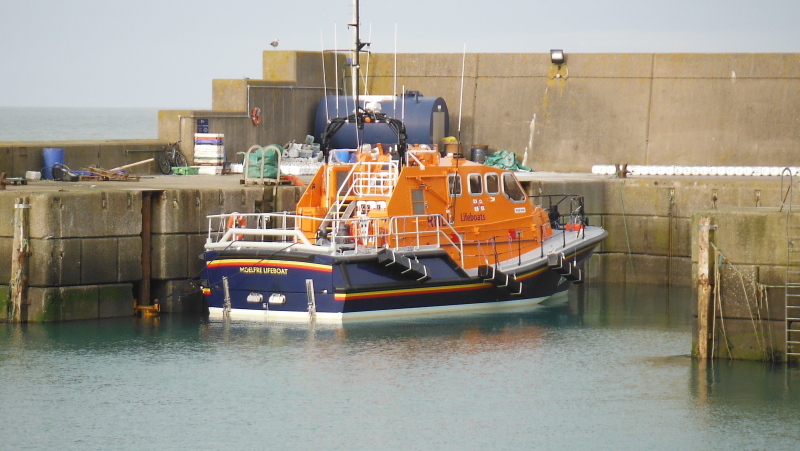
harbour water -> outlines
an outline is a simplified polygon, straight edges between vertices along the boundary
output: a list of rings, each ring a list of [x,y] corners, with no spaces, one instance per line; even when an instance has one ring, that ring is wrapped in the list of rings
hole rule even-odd
[[[413,449],[800,449],[800,370],[751,362],[717,362],[704,366],[687,357],[691,350],[691,291],[661,287],[590,285],[572,291],[570,298],[527,312],[357,324],[337,327],[320,325],[210,322],[198,317],[165,315],[156,320],[119,319],[56,324],[0,325],[0,449],[294,449],[298,448]],[[0,108],[0,140],[147,139],[157,136],[157,109],[5,108]]]
[[[664,287],[607,285],[579,287],[568,297],[526,312],[334,325],[207,321],[199,317],[165,316],[153,321],[129,318],[56,324],[0,325],[0,435],[3,449],[473,449],[800,449],[800,372],[796,369],[750,362],[727,362],[704,366],[688,358],[691,346],[691,291]]]

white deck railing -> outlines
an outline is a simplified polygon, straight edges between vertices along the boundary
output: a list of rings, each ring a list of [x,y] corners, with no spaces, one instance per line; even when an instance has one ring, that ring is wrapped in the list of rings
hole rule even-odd
[[[383,248],[388,248],[391,243],[404,243],[399,247],[417,249],[433,245],[437,247],[450,246],[457,250],[463,265],[463,244],[455,229],[440,215],[416,215],[392,217],[358,217],[343,219],[320,218],[298,215],[291,212],[280,213],[226,214],[208,216],[208,226],[207,247],[224,248],[234,243],[238,246],[246,247],[258,243],[276,242],[281,243],[295,243],[329,249],[333,252],[342,251],[353,251],[357,253],[376,252]],[[317,237],[309,240],[303,230],[318,230]],[[322,225],[327,222],[326,227],[320,231]]]

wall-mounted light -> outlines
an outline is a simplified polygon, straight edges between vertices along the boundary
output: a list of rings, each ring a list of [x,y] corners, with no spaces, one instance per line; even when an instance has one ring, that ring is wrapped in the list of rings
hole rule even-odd
[[[561,65],[565,63],[565,58],[563,50],[559,49],[554,49],[550,50],[551,61],[552,63],[557,65]]]

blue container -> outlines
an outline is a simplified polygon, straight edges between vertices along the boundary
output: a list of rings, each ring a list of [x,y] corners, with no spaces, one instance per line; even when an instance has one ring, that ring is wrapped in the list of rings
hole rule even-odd
[[[384,96],[369,96],[374,97],[384,97],[380,100],[381,112],[390,117],[400,118],[404,116],[408,144],[433,144],[434,122],[434,112],[444,112],[444,136],[449,136],[449,113],[445,101],[440,97],[427,97],[420,95],[416,92],[408,92],[404,96],[394,99]],[[354,98],[349,96],[339,96],[337,110],[337,96],[328,95],[320,100],[317,109],[315,119],[315,139],[320,142],[327,126],[328,118],[343,117],[354,112]],[[392,145],[397,142],[397,137],[387,124],[365,124],[363,132],[359,133],[363,143]],[[343,126],[333,138],[332,143],[332,148],[353,148],[357,146],[356,131],[356,124],[348,123]],[[362,107],[368,102],[362,96],[359,101]]]
[[[63,165],[64,163],[64,148],[44,148],[43,151],[44,166],[43,171],[43,177],[46,179],[51,180],[53,179],[52,170],[54,165],[58,164]]]
[[[357,160],[357,152],[350,150],[334,149],[335,154],[338,161],[342,163],[355,163]]]

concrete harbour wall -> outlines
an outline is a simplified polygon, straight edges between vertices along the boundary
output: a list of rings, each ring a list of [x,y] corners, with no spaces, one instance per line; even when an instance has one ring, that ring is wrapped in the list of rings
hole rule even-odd
[[[110,169],[152,158],[157,158],[151,163],[132,167],[127,171],[132,174],[149,174],[158,173],[157,160],[162,148],[168,142],[160,140],[111,140],[107,141],[28,141],[0,142],[0,172],[6,172],[9,177],[24,177],[27,171],[40,171],[44,168],[43,148],[64,148],[64,164],[72,170],[81,170],[91,165],[99,168]]]
[[[281,187],[275,197],[271,188],[243,187],[232,177],[191,176],[162,178],[189,182],[180,187],[128,186],[116,190],[110,181],[100,189],[44,182],[45,192],[35,186],[15,187],[0,193],[0,254],[7,257],[0,259],[0,320],[5,319],[11,257],[11,221],[14,198],[27,194],[30,200],[30,239],[31,247],[28,321],[61,321],[131,315],[133,299],[143,300],[142,277],[150,273],[150,299],[158,299],[163,312],[181,312],[201,308],[203,301],[197,286],[208,213],[293,210],[303,188]],[[719,277],[713,280],[714,292],[720,295],[712,343],[715,357],[760,360],[781,360],[785,349],[783,295],[787,253],[785,212],[779,212],[781,181],[775,178],[644,177],[623,179],[583,174],[534,173],[521,176],[529,195],[583,194],[591,223],[603,226],[610,234],[584,268],[587,284],[622,283],[655,284],[683,287],[696,287],[697,258],[696,245],[697,217],[708,216],[719,227],[712,235]],[[150,199],[150,231],[151,253],[149,268],[142,260],[144,199]]]
[[[30,261],[28,321],[43,322],[125,316],[132,315],[134,299],[158,299],[163,312],[180,312],[202,307],[202,297],[196,284],[202,265],[201,259],[207,228],[206,215],[235,211],[249,212],[266,209],[291,209],[299,196],[298,188],[281,187],[276,198],[271,189],[258,188],[106,189],[100,190],[66,184],[64,189],[39,192],[8,190],[0,192],[0,257],[0,320],[6,319],[11,263],[12,224],[14,199],[27,194],[30,205]],[[143,197],[150,197],[150,226],[151,258],[148,265],[142,263]],[[146,272],[150,274],[150,295],[142,293],[141,281]]]
[[[708,177],[647,177],[623,179],[607,178],[553,180],[555,176],[538,179],[534,176],[528,184],[529,194],[579,193],[586,196],[586,204],[591,223],[602,225],[609,233],[608,239],[602,243],[596,255],[587,264],[586,271],[588,283],[627,283],[662,284],[694,288],[693,314],[697,319],[698,219],[707,216],[716,227],[711,234],[711,278],[712,306],[709,325],[711,354],[714,358],[773,361],[786,361],[786,310],[785,287],[788,266],[797,272],[799,262],[789,262],[790,252],[799,252],[787,235],[787,224],[800,224],[800,209],[794,207],[792,215],[780,207],[789,182],[787,178],[782,188],[780,178]],[[692,349],[696,348],[700,339],[695,326]],[[788,324],[794,330],[800,330],[800,323]]]
[[[800,221],[800,213],[796,210],[788,216],[787,209],[774,208],[727,208],[715,210],[697,211],[692,217],[692,272],[695,286],[697,285],[698,253],[697,239],[699,218],[710,218],[713,229],[710,235],[711,313],[709,317],[710,351],[716,358],[774,361],[786,360],[786,312],[785,285],[791,245],[787,236],[787,220]],[[693,349],[697,348],[700,339],[697,326],[693,338]],[[694,316],[698,316],[698,302],[692,304]],[[800,329],[800,324],[795,323],[789,326],[794,329]]]
[[[466,54],[462,86],[462,54],[397,54],[396,86],[394,54],[371,54],[366,89],[369,94],[391,94],[404,88],[444,98],[450,110],[450,131],[459,137],[467,154],[472,145],[488,145],[491,151],[506,149],[523,156],[528,151],[527,163],[537,171],[587,172],[596,164],[792,166],[794,153],[800,145],[800,54],[567,54],[566,65],[553,66],[548,54]],[[326,54],[324,81],[321,55],[317,52],[268,51],[263,54],[263,79],[214,80],[211,112],[162,112],[159,123],[159,138],[190,142],[197,118],[209,117],[210,132],[226,134],[226,156],[232,161],[250,145],[300,141],[311,131],[314,112],[323,92],[338,91],[347,95],[351,89],[349,74],[336,81],[332,54]],[[248,114],[253,107],[261,107],[263,121],[253,126]],[[339,56],[339,70],[344,68],[343,54]]]
[[[74,290],[81,287],[123,284],[130,302],[136,296],[142,272],[142,196],[150,196],[152,256],[150,266],[154,298],[159,298],[165,311],[180,311],[185,307],[169,296],[176,288],[185,286],[190,291],[196,288],[185,283],[201,269],[200,255],[205,237],[206,215],[234,211],[292,210],[302,188],[282,187],[274,200],[271,188],[243,187],[230,177],[196,176],[202,178],[184,177],[189,186],[178,187],[128,186],[116,190],[112,182],[106,182],[102,190],[42,182],[50,191],[31,194],[32,290]],[[603,226],[611,233],[587,266],[587,282],[664,284],[692,286],[691,222],[695,211],[723,211],[728,208],[774,207],[779,204],[780,182],[770,178],[738,179],[734,177],[716,179],[684,177],[656,177],[620,179],[583,174],[535,173],[522,177],[529,194],[584,194],[591,223]],[[11,255],[11,219],[14,198],[23,194],[15,188],[0,194],[0,255]],[[7,285],[10,275],[10,260],[8,256],[0,260],[0,285]],[[225,184],[217,188],[200,186],[218,182]],[[61,315],[50,317],[51,321],[73,317]],[[121,311],[130,312],[126,300]],[[67,191],[57,191],[63,185]]]
[[[471,54],[466,57],[463,102],[460,95],[462,54],[405,54],[398,56],[398,84],[431,95],[444,97],[453,113],[462,105],[462,140],[467,148],[473,144],[488,144],[491,150],[509,149],[521,155],[529,148],[529,163],[537,170],[588,172],[593,164],[616,163],[667,165],[789,165],[794,151],[800,146],[800,133],[796,125],[800,117],[800,54],[568,54],[566,64],[560,67],[552,65],[548,54]],[[370,93],[392,93],[394,56],[382,54],[371,57]],[[457,130],[458,114],[451,114],[451,130]],[[535,114],[536,119],[533,137],[530,124]]]

